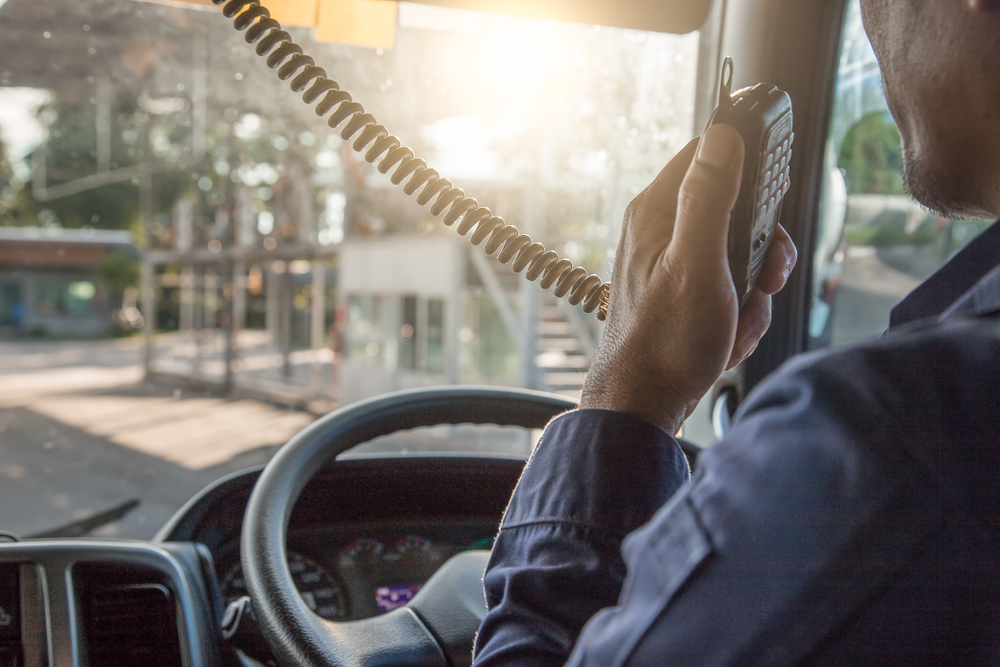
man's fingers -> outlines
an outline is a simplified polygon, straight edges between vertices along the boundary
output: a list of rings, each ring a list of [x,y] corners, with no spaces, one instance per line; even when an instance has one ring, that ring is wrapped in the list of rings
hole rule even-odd
[[[664,245],[670,240],[672,233],[672,224],[664,227],[664,221],[672,222],[677,208],[677,194],[681,183],[693,159],[699,142],[696,138],[690,142],[665,166],[650,185],[634,199],[630,207],[633,214],[628,215],[628,225],[634,231],[654,230],[658,239],[662,240]]]
[[[775,236],[768,253],[766,261],[757,282],[757,288],[764,293],[770,295],[777,294],[784,286],[797,261],[797,250],[791,238],[783,227],[776,225]]]
[[[756,288],[749,297],[740,312],[735,341],[730,360],[727,366],[727,370],[732,369],[748,357],[756,348],[760,340],[767,331],[771,322],[771,296],[764,293]]]
[[[752,354],[771,324],[772,303],[771,295],[778,293],[784,286],[797,260],[797,251],[790,237],[781,225],[777,225],[774,238],[763,270],[758,280],[757,285],[740,312],[735,342],[727,370],[734,368]]]
[[[743,142],[738,132],[730,125],[720,124],[709,128],[701,140],[696,154],[679,189],[677,213],[672,250],[676,257],[687,256],[706,261],[715,258],[719,261],[725,261],[730,213],[739,192],[744,154]]]
[[[693,159],[700,140],[696,138],[690,141],[661,171],[647,188],[639,196],[658,206],[662,206],[672,212],[676,205],[677,191]]]
[[[632,261],[637,260],[651,268],[673,237],[673,224],[677,206],[677,191],[693,159],[698,143],[697,139],[691,141],[664,167],[651,184],[632,201],[627,209],[621,237],[616,253],[615,265],[620,269]]]

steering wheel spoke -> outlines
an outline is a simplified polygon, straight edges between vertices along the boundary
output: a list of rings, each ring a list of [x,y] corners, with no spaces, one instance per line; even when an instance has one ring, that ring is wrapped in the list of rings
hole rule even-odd
[[[371,667],[377,665],[406,665],[416,667],[448,667],[448,662],[437,640],[413,610],[407,607],[401,607],[382,615],[358,621],[338,623],[316,617],[328,639],[329,655],[327,659],[337,660],[333,664],[349,667]]]

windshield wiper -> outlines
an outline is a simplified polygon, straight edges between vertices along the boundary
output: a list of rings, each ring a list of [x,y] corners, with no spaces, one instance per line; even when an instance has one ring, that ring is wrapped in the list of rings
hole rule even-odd
[[[102,512],[90,516],[84,519],[58,527],[34,533],[24,536],[24,539],[83,537],[92,531],[122,518],[142,503],[137,499],[131,499]]]

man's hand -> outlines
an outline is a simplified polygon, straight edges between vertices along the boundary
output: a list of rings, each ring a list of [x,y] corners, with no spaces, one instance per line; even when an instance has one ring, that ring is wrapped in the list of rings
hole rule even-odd
[[[727,244],[729,217],[739,192],[744,152],[743,142],[736,130],[726,125],[714,125],[700,141],[692,141],[628,207],[616,256],[605,331],[583,389],[580,407],[612,409],[640,416],[674,433],[725,369],[734,367],[751,354],[771,323],[771,296],[782,289],[798,256],[789,235],[779,225],[756,288],[741,311],[728,263]]]

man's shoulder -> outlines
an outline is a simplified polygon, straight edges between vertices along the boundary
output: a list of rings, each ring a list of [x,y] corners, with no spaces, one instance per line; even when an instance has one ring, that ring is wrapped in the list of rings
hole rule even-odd
[[[1000,396],[1000,316],[963,316],[921,321],[889,332],[883,337],[858,344],[803,354],[792,359],[751,393],[741,410],[741,416],[748,416],[779,401],[801,398],[804,391],[813,406],[836,411],[848,411],[858,417],[879,415],[880,421],[904,416],[909,420],[918,409],[921,415],[933,417],[937,407],[959,409],[966,414],[988,406],[987,396]],[[974,401],[970,391],[976,391],[980,400]]]
[[[804,355],[791,361],[755,390],[743,404],[732,435],[720,444],[720,454],[735,457],[770,476],[771,483],[788,488],[846,480],[853,492],[868,492],[907,471],[924,479],[926,493],[933,488],[956,489],[996,488],[1000,466],[1000,410],[1000,317],[955,317],[910,327],[862,344]],[[983,500],[969,497],[958,500],[982,507]]]

